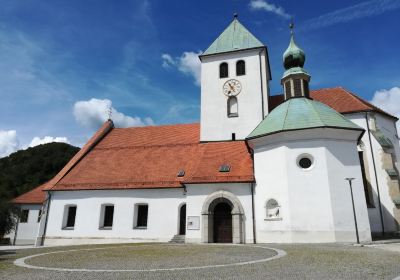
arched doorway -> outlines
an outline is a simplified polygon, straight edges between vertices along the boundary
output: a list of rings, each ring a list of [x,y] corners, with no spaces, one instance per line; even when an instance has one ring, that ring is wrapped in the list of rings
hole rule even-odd
[[[185,204],[180,207],[179,220],[179,235],[185,235],[186,233],[186,204]]]
[[[245,239],[244,232],[245,234],[245,227],[244,218],[245,220],[244,210],[238,198],[233,194],[229,192],[221,190],[211,194],[205,199],[202,210],[202,223],[201,227],[202,235],[202,242],[206,243],[221,242],[244,243]]]
[[[231,215],[232,207],[226,202],[219,202],[214,208],[214,215],[213,220],[214,224],[213,227],[214,231],[213,235],[213,239],[215,243],[232,243],[232,213]]]

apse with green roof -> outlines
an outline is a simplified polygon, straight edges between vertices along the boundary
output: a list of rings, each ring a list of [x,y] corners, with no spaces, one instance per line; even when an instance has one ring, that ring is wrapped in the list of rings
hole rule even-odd
[[[362,129],[339,113],[328,106],[319,102],[306,98],[290,98],[272,111],[270,113],[249,135],[247,139],[251,139],[277,133],[286,131],[319,128],[336,128],[360,130]]]

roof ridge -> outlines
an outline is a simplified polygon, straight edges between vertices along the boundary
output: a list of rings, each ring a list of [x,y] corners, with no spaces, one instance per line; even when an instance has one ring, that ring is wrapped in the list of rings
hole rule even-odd
[[[152,125],[143,126],[129,127],[119,127],[113,128],[117,130],[124,129],[142,129],[149,128],[166,127],[184,126],[195,125],[200,125],[200,122],[195,122],[197,123],[184,123],[170,124]]]
[[[313,103],[309,102],[311,103],[308,103],[309,101],[306,97],[307,101],[306,101],[311,107],[314,113],[320,121],[322,125],[326,125],[324,121],[323,121],[321,117],[318,113],[315,107],[314,107]],[[340,114],[340,113],[335,110],[334,111],[336,112]],[[319,101],[314,101],[317,102]]]
[[[103,150],[122,149],[134,149],[138,148],[143,149],[159,147],[172,147],[191,146],[196,146],[200,144],[197,142],[195,143],[189,143],[175,144],[171,144],[153,145],[148,145],[126,146],[108,147],[98,147],[94,149],[99,150]]]
[[[284,119],[281,130],[283,130],[285,127],[286,122],[289,111],[290,103],[288,103],[287,107],[288,107],[285,114]]]
[[[44,190],[50,190],[55,187],[56,184],[69,173],[69,171],[89,153],[114,127],[112,120],[107,120],[102,126],[89,140],[73,158],[64,166],[62,170],[55,175],[49,182],[49,186],[45,186]]]
[[[342,87],[339,87],[342,89],[351,96],[355,99],[362,103],[364,105],[368,107],[370,107],[371,110],[377,110],[382,112],[380,113],[384,113],[395,118],[398,118],[388,113],[382,109],[359,97],[350,91]]]

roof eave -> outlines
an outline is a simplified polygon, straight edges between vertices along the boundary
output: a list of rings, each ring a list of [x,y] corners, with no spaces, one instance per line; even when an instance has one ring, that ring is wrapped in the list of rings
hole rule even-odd
[[[365,131],[365,130],[361,128],[351,128],[336,126],[317,126],[319,127],[300,128],[294,129],[290,129],[280,130],[268,133],[258,135],[246,138],[246,141],[259,138],[276,134],[281,133],[293,131],[297,131],[314,129],[327,128],[338,129],[349,130],[353,130],[362,132],[362,135]]]
[[[238,49],[230,51],[220,52],[207,54],[203,54],[199,55],[200,62],[201,60],[202,62],[202,58],[205,57],[217,56],[218,55],[232,53],[244,51],[260,49],[264,49],[267,50],[267,47],[265,46],[260,46],[258,47],[246,48],[242,49]]]

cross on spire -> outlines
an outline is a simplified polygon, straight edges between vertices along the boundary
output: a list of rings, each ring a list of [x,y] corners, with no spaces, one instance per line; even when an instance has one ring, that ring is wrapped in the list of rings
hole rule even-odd
[[[295,34],[294,33],[294,24],[293,19],[292,17],[291,22],[289,26],[291,35]]]

